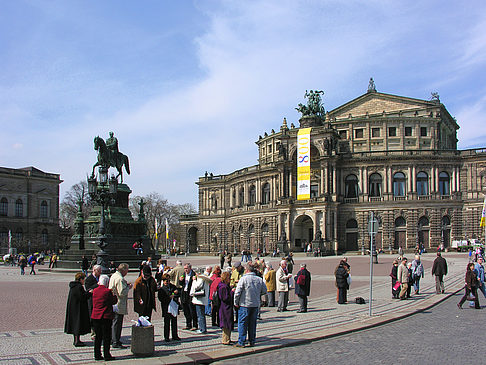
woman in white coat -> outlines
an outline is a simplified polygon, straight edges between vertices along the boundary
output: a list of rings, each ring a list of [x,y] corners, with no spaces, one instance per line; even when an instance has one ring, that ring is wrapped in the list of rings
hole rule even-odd
[[[198,322],[198,328],[197,333],[203,334],[207,332],[206,320],[205,315],[205,308],[208,303],[210,289],[211,279],[203,274],[196,274],[193,278],[194,281],[192,285],[190,294],[192,298],[192,303],[196,306],[196,310]]]

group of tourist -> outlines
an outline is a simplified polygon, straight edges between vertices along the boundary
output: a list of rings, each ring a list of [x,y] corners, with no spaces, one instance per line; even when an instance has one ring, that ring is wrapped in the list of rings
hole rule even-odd
[[[164,321],[164,338],[166,342],[180,340],[177,329],[177,319],[179,311],[183,312],[185,319],[185,329],[201,334],[207,333],[206,315],[208,306],[212,325],[222,328],[222,343],[226,345],[233,344],[231,340],[231,332],[236,324],[238,329],[238,341],[233,345],[237,347],[254,346],[256,339],[256,325],[262,306],[276,307],[276,294],[278,294],[278,311],[286,311],[289,300],[289,289],[294,286],[300,305],[298,313],[307,313],[307,298],[310,293],[311,275],[304,263],[294,277],[292,273],[294,262],[291,256],[281,261],[276,271],[270,263],[258,258],[243,265],[239,260],[223,270],[218,266],[207,266],[203,272],[196,272],[188,262],[184,266],[179,259],[172,269],[160,259],[153,277],[151,260],[145,261],[141,267],[140,274],[134,283],[133,290],[134,311],[140,316],[145,316],[150,321],[158,299]],[[69,293],[66,312],[65,332],[74,335],[74,346],[79,347],[87,345],[79,339],[81,335],[90,333],[94,342],[94,356],[96,360],[111,360],[110,346],[114,348],[125,348],[120,339],[124,316],[128,314],[128,293],[132,286],[125,278],[128,272],[128,264],[120,264],[111,278],[101,273],[101,266],[95,264],[88,276],[83,272],[77,273],[74,280],[69,285]],[[100,349],[103,344],[103,355]]]
[[[478,292],[481,292],[486,299],[485,274],[485,270],[483,264],[484,260],[483,255],[483,251],[479,251],[474,254],[472,261],[467,264],[465,278],[465,293],[458,304],[457,303],[458,308],[462,309],[462,306],[466,300],[470,301],[470,305],[477,309],[481,309],[479,302]]]

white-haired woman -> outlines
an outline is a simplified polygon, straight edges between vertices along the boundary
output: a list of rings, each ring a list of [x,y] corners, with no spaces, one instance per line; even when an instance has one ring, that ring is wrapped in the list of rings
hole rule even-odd
[[[93,290],[93,306],[91,318],[93,322],[93,326],[96,334],[94,348],[94,354],[95,360],[103,360],[108,361],[114,358],[110,353],[110,348],[112,336],[111,328],[114,315],[113,312],[113,305],[117,303],[117,297],[113,295],[112,291],[108,289],[110,278],[106,275],[101,275],[99,279],[98,287]],[[103,342],[103,357],[101,354],[101,345]]]

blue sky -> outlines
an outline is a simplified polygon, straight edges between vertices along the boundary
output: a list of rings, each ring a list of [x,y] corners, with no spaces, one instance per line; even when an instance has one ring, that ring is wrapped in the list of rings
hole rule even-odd
[[[374,78],[378,91],[428,100],[431,92],[438,92],[442,101],[461,126],[458,136],[460,148],[486,147],[486,2],[433,1],[405,2],[372,0],[364,1],[287,0],[264,1],[174,1],[0,0],[0,166],[17,168],[33,165],[41,170],[62,174],[61,194],[85,178],[96,160],[92,139],[97,135],[107,138],[111,129],[118,138],[120,151],[129,156],[132,174],[124,179],[137,196],[156,191],[174,203],[197,203],[197,179],[207,171],[222,175],[257,163],[257,140],[259,135],[280,127],[282,119],[298,124],[298,113],[293,108],[303,100],[305,89],[323,89],[325,109],[330,110],[366,92],[369,76]]]

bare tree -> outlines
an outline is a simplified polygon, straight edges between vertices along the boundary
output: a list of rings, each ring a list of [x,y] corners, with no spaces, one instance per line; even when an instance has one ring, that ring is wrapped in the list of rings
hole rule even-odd
[[[78,201],[81,199],[83,202],[83,213],[85,218],[91,209],[91,202],[89,198],[87,186],[87,181],[81,181],[74,185],[66,192],[60,205],[60,224],[62,228],[69,228],[73,227],[73,224],[77,214],[78,208]]]

